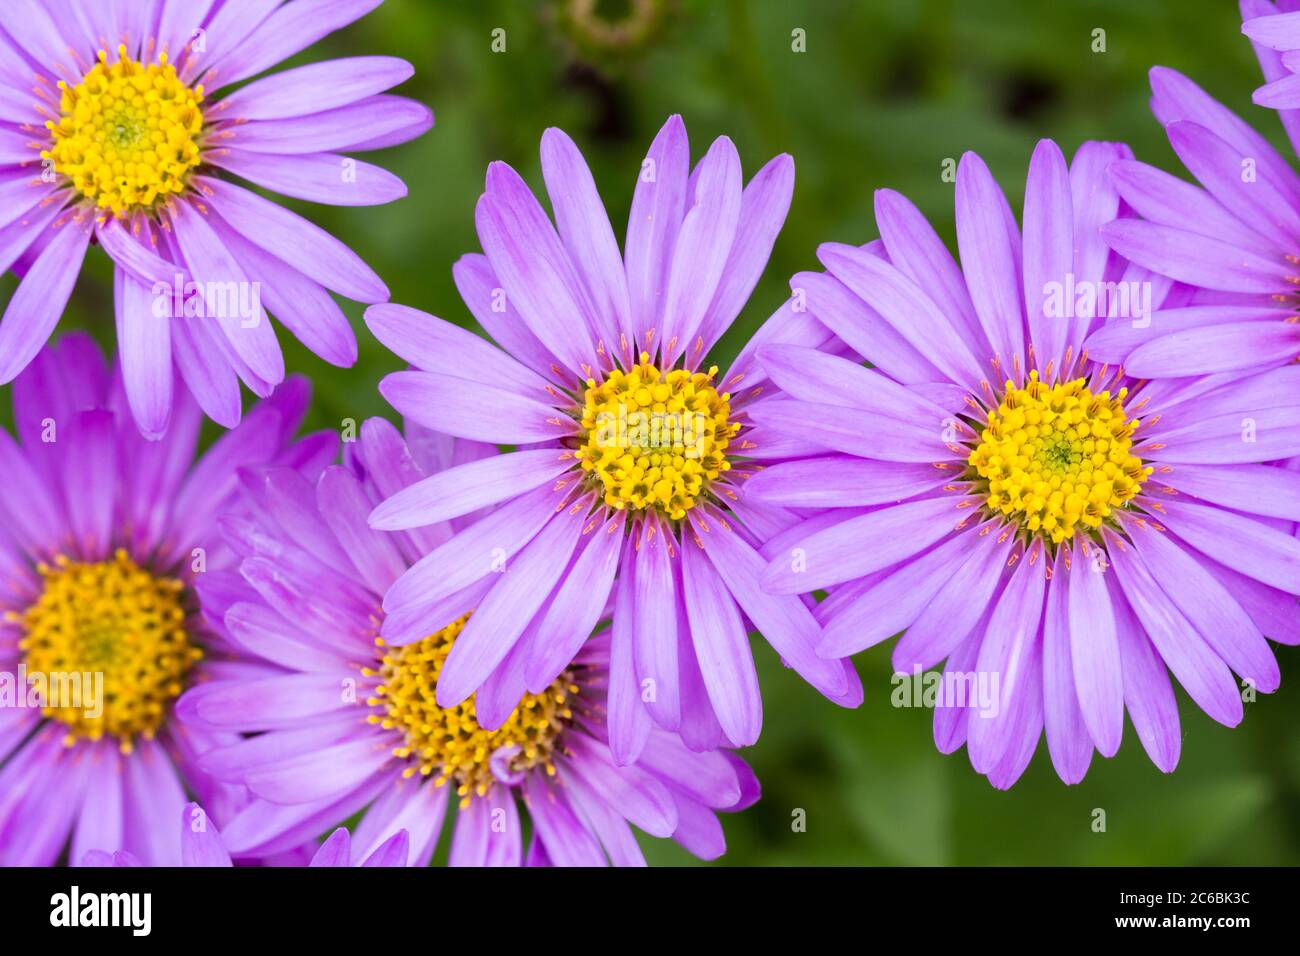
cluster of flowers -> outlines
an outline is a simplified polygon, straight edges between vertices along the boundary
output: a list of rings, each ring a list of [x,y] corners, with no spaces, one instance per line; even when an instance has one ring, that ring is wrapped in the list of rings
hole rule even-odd
[[[554,219],[510,166],[492,163],[474,215],[481,247],[452,268],[463,302],[493,341],[398,304],[364,261],[322,229],[231,180],[319,203],[385,204],[406,191],[390,173],[342,154],[405,143],[432,126],[427,108],[387,92],[412,74],[401,60],[361,56],[259,75],[378,6],[379,0],[9,0],[0,6],[0,267],[22,277],[0,324],[0,381],[12,382],[15,433],[0,432],[0,671],[101,676],[102,698],[93,710],[50,693],[39,707],[0,707],[0,863],[133,865],[307,862],[321,833],[361,815],[315,852],[314,864],[427,865],[448,820],[452,864],[583,865],[644,863],[632,826],[710,859],[725,852],[719,814],[752,805],[760,786],[736,750],[759,739],[763,707],[748,634],[753,631],[830,702],[854,708],[864,691],[849,656],[896,635],[894,668],[998,675],[994,701],[942,701],[934,713],[935,742],[1005,789],[1022,774],[1044,735],[1054,769],[1069,784],[1120,746],[1125,713],[1154,764],[1172,772],[1181,746],[1173,680],[1212,718],[1231,727],[1243,718],[1241,685],[1271,693],[1280,675],[1269,641],[1300,644],[1300,176],[1258,133],[1178,72],[1152,70],[1153,108],[1196,185],[1137,161],[1122,143],[1086,142],[1070,161],[1046,139],[1032,154],[1020,223],[984,162],[968,152],[955,177],[959,264],[906,197],[876,193],[878,238],[858,247],[829,242],[726,372],[705,360],[755,288],[792,201],[794,161],[782,154],[745,181],[736,147],[720,136],[693,166],[684,123],[670,117],[640,166],[622,250],[579,148],[555,128],[541,138],[541,168]],[[356,339],[334,295],[365,303],[368,331],[411,366],[379,386],[405,427],[372,418],[343,446],[334,432],[299,436],[310,387],[286,372],[268,312],[319,357],[344,367],[356,360]],[[1244,0],[1245,25],[1269,82],[1256,94],[1300,141],[1300,12]],[[51,338],[93,239],[114,261],[118,361],[109,364],[86,335]],[[195,461],[204,416],[229,429]],[[241,383],[262,399],[241,421]]]

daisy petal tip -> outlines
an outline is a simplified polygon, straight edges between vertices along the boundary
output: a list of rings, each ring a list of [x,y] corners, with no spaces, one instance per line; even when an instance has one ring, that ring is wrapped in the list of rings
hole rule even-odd
[[[393,391],[400,380],[397,376],[401,374],[399,371],[385,376],[378,382],[377,389],[381,395],[391,406],[393,401]]]
[[[1031,162],[1038,159],[1041,156],[1045,158],[1059,159],[1064,162],[1064,155],[1060,147],[1055,141],[1047,137],[1038,140],[1036,144],[1031,158]]]
[[[987,165],[979,153],[973,150],[967,150],[962,153],[958,163],[958,178],[963,178],[963,170],[965,170],[965,175],[969,176],[972,172],[978,172],[985,175],[990,175]]]
[[[755,352],[755,357],[759,363],[765,367],[774,361],[779,361],[782,353],[783,346],[776,344],[767,344],[759,347]]]
[[[990,784],[995,790],[1006,792],[1010,790],[1019,779],[1019,775],[1012,777],[1001,776],[996,772],[992,772],[986,776]]]
[[[722,134],[715,138],[710,147],[710,152],[717,150],[724,152],[730,157],[735,156],[738,160],[739,154],[734,142],[728,135]]]
[[[1120,748],[1121,742],[1117,734],[1114,739],[1107,740],[1102,743],[1098,743],[1094,741],[1097,751],[1103,758],[1109,759],[1114,757]]]
[[[391,509],[385,511],[385,506],[389,503],[385,501],[373,509],[367,517],[367,524],[373,530],[385,531],[396,530],[400,530],[391,527]]]
[[[550,126],[545,129],[541,137],[540,146],[540,154],[545,157],[550,154],[560,153],[567,157],[581,157],[581,151],[570,135],[562,128],[555,126]]]
[[[616,767],[629,767],[636,763],[640,756],[645,741],[625,739],[625,735],[620,733],[611,733],[609,744],[611,757]]]
[[[1243,21],[1240,28],[1242,34],[1254,40],[1260,31],[1259,25],[1259,21],[1265,18],[1257,17],[1252,17]]]
[[[1153,762],[1157,769],[1166,774],[1172,774],[1177,768],[1181,756],[1179,748],[1175,747],[1169,752],[1163,752],[1152,757]]]
[[[1064,771],[1056,767],[1058,779],[1067,786],[1074,786],[1082,782],[1086,775],[1086,767],[1080,772]]]
[[[464,679],[454,662],[449,659],[445,664],[439,677],[435,693],[435,700],[438,707],[444,709],[449,709],[457,707],[464,703],[475,693],[475,687],[465,686]]]
[[[208,410],[209,417],[217,424],[228,430],[236,428],[242,420],[242,406],[237,399],[226,407],[215,407]]]
[[[1148,75],[1153,93],[1157,96],[1164,92],[1170,92],[1176,86],[1182,84],[1193,84],[1191,80],[1179,71],[1173,68],[1161,65],[1157,65],[1150,68]]]
[[[402,607],[399,601],[392,596],[393,590],[391,587],[381,600],[381,607],[386,616],[384,621],[380,629],[380,637],[389,637],[395,628],[389,626],[393,619],[392,615]]]
[[[485,180],[488,195],[510,189],[521,188],[527,190],[528,186],[518,172],[507,162],[500,160],[494,160],[489,163]]]
[[[841,692],[827,698],[832,702],[843,709],[856,709],[862,705],[865,699],[865,689],[853,670],[851,662],[846,659],[844,663],[845,671],[845,689]]]
[[[854,248],[843,243],[833,242],[827,242],[817,246],[816,253],[818,261],[831,270],[833,264],[842,264],[848,260],[851,252]]]

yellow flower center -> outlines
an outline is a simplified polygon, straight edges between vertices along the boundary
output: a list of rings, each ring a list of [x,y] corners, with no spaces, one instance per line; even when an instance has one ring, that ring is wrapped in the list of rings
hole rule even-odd
[[[200,106],[204,94],[202,86],[188,88],[162,53],[157,64],[146,65],[129,57],[124,46],[118,46],[118,61],[110,65],[107,52],[99,51],[98,62],[74,88],[61,81],[61,118],[46,124],[54,139],[51,148],[41,154],[60,173],[67,176],[76,190],[99,207],[120,216],[137,211],[146,211],[188,187],[190,173],[202,162],[200,140],[204,119]]]
[[[601,494],[605,504],[616,509],[657,510],[671,519],[681,519],[708,490],[709,484],[731,468],[725,451],[741,425],[730,422],[730,394],[718,392],[712,384],[717,368],[706,373],[677,369],[662,373],[643,352],[640,362],[628,371],[614,370],[600,383],[588,378],[581,418],[581,446],[574,454]]]
[[[378,711],[367,718],[370,723],[401,731],[406,740],[394,750],[394,756],[411,760],[403,775],[408,779],[417,773],[434,779],[436,787],[453,780],[463,808],[473,795],[484,796],[495,780],[490,761],[501,748],[513,748],[502,755],[510,772],[521,772],[540,766],[551,776],[556,772],[553,762],[559,735],[573,720],[571,705],[580,688],[567,670],[540,694],[526,693],[510,717],[496,730],[487,730],[478,725],[473,697],[454,707],[444,708],[436,704],[435,693],[440,672],[452,647],[470,615],[465,616],[421,641],[385,650],[378,669],[364,668],[363,674],[381,678],[367,704]]]
[[[1115,398],[1108,392],[1092,395],[1083,378],[1048,386],[1033,373],[1023,389],[1008,382],[1000,407],[988,413],[988,422],[967,461],[978,481],[986,486],[988,509],[1016,520],[1027,530],[1057,543],[1072,537],[1080,526],[1096,530],[1108,516],[1134,497],[1153,470],[1130,452],[1133,433],[1140,422],[1126,419],[1123,403],[1128,391],[1122,387]]]
[[[19,643],[30,684],[35,674],[46,683],[47,703],[42,712],[69,728],[65,742],[70,745],[81,739],[98,740],[106,734],[116,737],[123,753],[130,753],[137,735],[151,740],[162,726],[169,705],[182,692],[187,675],[203,653],[188,640],[183,582],[154,575],[139,566],[121,549],[112,560],[81,564],[60,556],[52,565],[40,564],[37,569],[45,583],[41,595],[24,613],[11,612],[6,618],[24,628]],[[92,688],[102,678],[102,700],[93,700]],[[79,699],[69,699],[73,682],[79,682]]]

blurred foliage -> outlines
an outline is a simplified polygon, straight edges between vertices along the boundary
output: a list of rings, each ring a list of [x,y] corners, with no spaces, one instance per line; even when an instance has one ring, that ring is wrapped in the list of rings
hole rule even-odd
[[[390,0],[378,11],[298,59],[385,53],[411,60],[418,73],[401,92],[432,105],[438,124],[424,140],[377,155],[410,185],[411,197],[388,208],[338,209],[291,203],[356,248],[390,284],[394,300],[473,326],[451,282],[451,264],[477,248],[472,216],[487,162],[504,159],[540,190],[538,142],[546,126],[562,126],[584,150],[621,238],[643,151],[669,113],[684,115],[697,159],[718,134],[733,138],[749,173],[783,150],[796,158],[797,184],[789,220],[747,310],[717,350],[721,365],[784,299],[790,274],[815,267],[818,243],[875,239],[872,192],[884,185],[906,193],[953,244],[952,184],[941,181],[941,163],[970,149],[981,153],[1018,209],[1030,153],[1037,138],[1053,137],[1069,155],[1089,137],[1126,141],[1149,163],[1180,171],[1148,104],[1147,68],[1156,63],[1181,69],[1281,146],[1284,141],[1274,113],[1249,104],[1259,73],[1231,0],[804,0]],[[945,757],[933,749],[930,712],[891,707],[887,646],[859,655],[867,702],[854,712],[824,702],[756,640],[765,704],[764,737],[746,754],[764,782],[764,800],[727,821],[730,864],[1296,864],[1300,859],[1300,680],[1293,650],[1282,649],[1283,691],[1249,705],[1242,727],[1232,731],[1213,723],[1183,697],[1184,750],[1177,773],[1166,777],[1149,764],[1130,726],[1116,760],[1096,759],[1084,783],[1068,788],[1055,777],[1042,743],[1027,773],[1010,793],[997,792],[970,769],[964,751]],[[374,388],[381,377],[401,364],[367,334],[351,304],[362,345],[353,370],[332,370],[279,330],[290,368],[315,382],[314,428],[389,412]],[[105,257],[97,249],[75,295],[68,324],[93,328],[107,347],[112,341],[111,287]],[[689,864],[693,858],[664,841],[644,840],[651,862]],[[1106,810],[1107,832],[1092,832],[1094,807]],[[795,29],[806,31],[806,53],[791,51]],[[1096,28],[1105,29],[1106,53],[1091,51]],[[792,813],[806,811],[806,832],[792,832]],[[506,51],[491,51],[495,29],[505,30]]]

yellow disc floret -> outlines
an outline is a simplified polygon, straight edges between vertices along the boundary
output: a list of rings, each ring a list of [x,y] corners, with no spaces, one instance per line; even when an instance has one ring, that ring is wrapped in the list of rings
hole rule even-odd
[[[201,162],[203,86],[190,88],[181,81],[164,53],[157,64],[144,64],[129,57],[124,46],[118,46],[118,60],[111,65],[106,51],[99,51],[98,62],[74,88],[61,81],[61,118],[46,124],[54,139],[51,147],[40,155],[70,180],[75,190],[94,204],[119,216],[153,208],[157,203],[188,188],[190,174]]]
[[[581,446],[575,453],[583,469],[593,480],[607,505],[616,509],[657,510],[671,519],[681,519],[706,491],[710,483],[731,468],[725,450],[741,425],[730,422],[730,394],[717,392],[712,383],[716,368],[706,373],[679,369],[663,372],[649,362],[649,356],[643,353],[639,363],[626,372],[614,369],[601,383],[588,379],[581,419]]]
[[[52,565],[40,564],[37,569],[44,583],[41,595],[23,612],[12,612],[6,617],[25,631],[19,641],[29,681],[44,681],[48,704],[42,712],[68,727],[66,743],[114,736],[123,752],[131,752],[136,738],[153,739],[162,724],[169,705],[183,690],[186,676],[203,652],[189,641],[183,597],[184,585],[180,580],[156,576],[138,565],[121,549],[112,560],[84,563],[58,557]],[[96,700],[94,690],[102,676],[102,699]]]
[[[440,707],[436,701],[436,685],[447,656],[470,615],[466,615],[447,627],[416,643],[386,649],[382,640],[376,642],[384,651],[378,669],[365,668],[362,673],[381,680],[366,704],[379,711],[368,716],[368,722],[401,732],[405,741],[393,751],[395,756],[411,761],[403,775],[432,777],[437,787],[453,781],[463,808],[473,796],[485,796],[495,779],[490,762],[495,753],[509,747],[504,756],[509,771],[522,772],[539,766],[553,776],[558,736],[574,717],[571,706],[579,688],[567,671],[540,694],[525,694],[513,713],[496,730],[486,730],[478,724],[473,697],[454,707]]]
[[[1126,419],[1123,403],[1128,391],[1122,388],[1114,398],[1107,392],[1092,395],[1083,378],[1047,386],[1034,373],[1022,389],[1009,382],[999,408],[988,413],[988,422],[967,461],[978,482],[987,486],[987,509],[1014,519],[1025,529],[1057,543],[1072,537],[1078,528],[1095,529],[1117,509],[1133,498],[1153,470],[1131,453],[1132,435],[1139,421]]]

